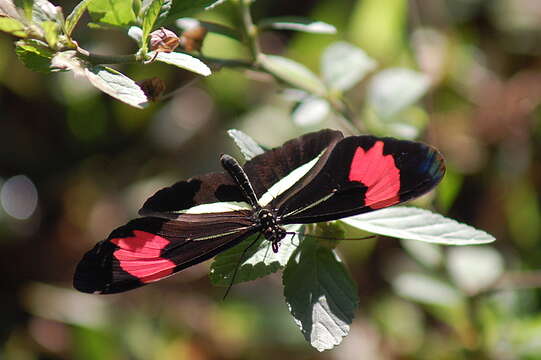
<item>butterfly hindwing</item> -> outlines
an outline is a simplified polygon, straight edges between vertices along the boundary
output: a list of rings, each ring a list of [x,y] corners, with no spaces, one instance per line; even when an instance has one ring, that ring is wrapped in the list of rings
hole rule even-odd
[[[159,280],[188,267],[203,261],[230,247],[235,245],[254,232],[253,225],[246,211],[208,214],[183,214],[179,219],[171,220],[153,217],[138,218],[113,231],[107,239],[99,243],[83,257],[76,270],[73,286],[80,291],[92,293],[115,293],[132,289]]]
[[[441,179],[445,171],[443,159],[436,149],[422,143],[386,138],[378,138],[371,136],[356,136],[343,139],[331,149],[328,158],[321,160],[325,163],[316,166],[293,187],[300,189],[294,194],[286,193],[275,202],[279,205],[279,214],[285,223],[309,223],[333,220],[374,210],[404,202],[425,193],[434,187]]]

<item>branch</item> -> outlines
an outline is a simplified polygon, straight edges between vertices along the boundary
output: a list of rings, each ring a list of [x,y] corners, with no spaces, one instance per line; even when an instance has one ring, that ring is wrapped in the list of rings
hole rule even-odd
[[[77,47],[76,51],[81,58],[95,65],[102,64],[116,64],[137,63],[143,60],[142,56],[137,54],[121,55],[103,55],[95,54],[91,53],[85,49]]]

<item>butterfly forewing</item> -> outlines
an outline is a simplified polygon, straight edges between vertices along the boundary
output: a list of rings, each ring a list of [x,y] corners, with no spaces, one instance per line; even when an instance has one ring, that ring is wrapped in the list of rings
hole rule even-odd
[[[328,157],[295,185],[299,190],[295,193],[286,193],[276,201],[279,206],[278,215],[284,223],[309,223],[333,220],[375,210],[400,203],[422,195],[434,187],[441,179],[445,171],[443,159],[436,149],[422,143],[385,138],[378,138],[370,136],[347,137],[333,147]]]
[[[317,157],[328,148],[331,148],[344,137],[340,131],[326,130],[307,134],[295,139],[286,142],[280,147],[275,148],[255,157],[249,161],[243,166],[244,170],[250,179],[256,195],[259,198],[275,184],[289,175],[296,169],[303,165],[308,163]]]
[[[245,202],[242,192],[230,176],[224,172],[217,172],[192,178],[188,180],[178,182],[172,186],[160,190],[147,200],[139,212],[143,216],[155,216],[173,219],[177,217],[179,212],[203,204],[235,202]],[[244,165],[244,170],[250,179],[256,195],[258,198],[276,183],[297,168],[317,157],[320,153],[343,138],[342,132],[330,130],[323,130],[315,133],[311,133],[289,141],[280,146],[255,157]],[[229,211],[227,207],[222,211]]]
[[[184,214],[175,220],[152,217],[147,217],[136,219],[113,231],[107,239],[99,243],[83,257],[76,270],[73,286],[80,291],[92,293],[114,293],[129,290],[166,277],[185,268],[203,261],[236,244],[258,230],[254,228],[249,211],[239,211],[238,212],[207,214]]]

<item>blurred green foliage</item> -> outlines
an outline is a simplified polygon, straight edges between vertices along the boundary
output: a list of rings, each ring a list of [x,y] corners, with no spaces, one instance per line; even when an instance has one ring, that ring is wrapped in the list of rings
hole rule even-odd
[[[134,217],[139,206],[156,189],[195,174],[218,169],[218,154],[237,151],[224,132],[230,127],[240,128],[266,146],[275,146],[310,129],[341,125],[331,116],[307,127],[293,122],[289,112],[300,99],[282,95],[283,88],[261,73],[225,68],[192,83],[195,74],[163,64],[117,66],[136,81],[157,75],[165,81],[171,98],[139,110],[116,101],[69,74],[42,74],[29,71],[16,57],[10,36],[0,34],[0,201],[7,181],[23,173],[37,188],[38,204],[30,217],[18,220],[3,202],[0,207],[0,269],[2,273],[0,320],[0,357],[8,359],[246,359],[302,358],[445,359],[536,359],[541,357],[541,292],[540,212],[541,170],[541,85],[541,10],[538,0],[409,1],[371,0],[296,2],[259,1],[253,4],[254,20],[285,15],[307,16],[336,26],[335,35],[270,31],[260,34],[263,52],[288,56],[318,74],[322,55],[330,44],[339,40],[355,44],[378,62],[377,68],[354,87],[345,91],[356,125],[368,131],[403,137],[419,137],[441,149],[451,170],[437,192],[419,200],[422,204],[434,201],[439,212],[492,233],[498,240],[493,247],[469,254],[455,254],[455,249],[406,245],[394,239],[341,243],[338,249],[357,285],[360,304],[349,335],[338,348],[323,354],[309,348],[288,313],[281,294],[281,279],[275,275],[235,286],[226,302],[222,302],[223,289],[210,286],[207,262],[167,280],[131,293],[102,297],[76,293],[70,286],[73,270],[82,253],[128,219]],[[371,81],[388,68],[411,68],[429,78],[428,94],[384,120],[368,101]],[[127,54],[135,43],[122,32],[77,26],[73,33],[84,47],[103,53]],[[240,59],[249,53],[235,41],[210,33],[202,49],[206,56]],[[239,21],[229,2],[193,17],[234,26]],[[68,1],[57,4],[70,11],[76,4]]]

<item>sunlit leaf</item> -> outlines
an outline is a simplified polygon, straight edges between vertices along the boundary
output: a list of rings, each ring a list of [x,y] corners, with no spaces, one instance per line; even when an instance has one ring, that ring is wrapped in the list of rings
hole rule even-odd
[[[441,280],[434,277],[419,273],[401,273],[392,282],[393,288],[399,295],[414,301],[430,305],[436,305],[450,307],[460,305],[463,300],[461,293],[456,289]]]
[[[49,21],[56,22],[58,18],[58,9],[50,2],[46,0],[35,0],[33,4],[33,9],[32,16],[34,21],[38,23],[43,23],[41,22]]]
[[[365,77],[365,75],[376,67],[376,62],[368,56],[362,49],[345,42],[337,42],[330,45],[325,51],[322,56],[321,67],[321,72],[324,80],[328,87],[335,89],[344,91],[349,89]]]
[[[274,253],[271,247],[271,243],[262,236],[260,236],[257,242],[253,243],[259,235],[257,233],[236,246],[223,252],[216,256],[211,266],[210,275],[212,283],[216,285],[227,286],[231,284],[234,271],[238,267],[237,273],[234,280],[235,284],[256,279],[273,273],[283,268],[297,247],[299,243],[297,235],[287,235],[280,243],[280,247],[278,252]],[[285,229],[289,232],[299,232],[302,225],[288,225]],[[241,259],[241,256],[248,246],[250,247]]]
[[[284,293],[287,303],[296,322],[307,341],[315,348],[320,351],[330,349],[339,344],[349,332],[351,323],[359,303],[356,286],[350,277],[346,269],[332,249],[319,245],[317,241],[311,241],[305,239],[298,250],[291,257],[283,273]]]
[[[98,65],[89,68],[85,68],[85,74],[89,81],[97,88],[111,96],[129,105],[139,108],[143,108],[147,104],[148,100],[146,96],[139,86],[130,78],[113,69]]]
[[[65,28],[67,35],[71,35],[74,29],[84,12],[87,8],[88,4],[94,0],[82,0],[82,1],[78,3],[66,19],[65,24]]]
[[[132,0],[117,0],[113,1],[105,0],[91,0],[87,7],[89,14],[94,21],[114,26],[126,27],[134,24],[136,20],[136,16],[133,10]]]
[[[143,27],[145,27],[144,21],[152,23],[149,33],[153,30],[159,27],[164,21],[167,17],[172,6],[174,0],[150,0],[143,2],[144,6],[142,10],[143,18]],[[159,8],[156,4],[160,4]]]
[[[0,17],[0,31],[2,31],[10,34],[15,36],[23,38],[27,36],[24,24],[17,20],[13,18],[5,17]]]
[[[16,44],[15,52],[21,62],[28,68],[34,71],[45,72],[51,72],[51,60],[54,54],[54,52],[44,43],[34,40],[27,40],[23,41],[18,41]]]
[[[59,26],[56,22],[48,21],[44,21],[41,25],[44,31],[45,38],[47,42],[50,46],[54,48],[55,47],[58,40],[59,30],[60,30]]]
[[[51,67],[57,70],[61,70],[72,71],[77,76],[86,77],[85,72],[86,64],[79,58],[74,50],[66,51],[55,53],[51,61]]]
[[[380,72],[373,77],[369,85],[367,92],[367,100],[369,104],[375,112],[377,116],[383,119],[387,119],[392,117],[402,110],[418,101],[427,91],[430,84],[428,76],[412,70],[404,68],[392,68]]]
[[[346,218],[340,220],[351,226],[374,233],[398,238],[423,241],[431,243],[453,245],[468,245],[489,243],[495,241],[494,237],[487,233],[443,216],[423,209],[411,207],[391,207],[367,213]]]
[[[156,54],[155,60],[176,66],[193,72],[205,76],[212,74],[210,68],[204,63],[198,59],[190,55],[184,53],[174,52],[168,53],[160,52]],[[150,52],[148,55],[150,58],[154,58],[155,54],[154,52]]]
[[[260,60],[264,68],[272,73],[282,80],[294,86],[308,91],[313,94],[322,96],[325,95],[326,91],[325,87],[321,81],[316,75],[303,65],[290,59],[284,57],[272,55],[266,55]]]
[[[141,28],[137,26],[130,26],[128,30],[128,36],[132,38],[134,40],[139,44],[141,44],[143,33]]]
[[[245,160],[247,161],[258,155],[262,154],[265,150],[252,138],[243,132],[239,130],[235,129],[228,130],[228,134],[233,140],[244,156]]]
[[[334,26],[321,21],[316,21],[301,17],[285,16],[283,17],[267,18],[260,21],[258,25],[260,29],[265,29],[290,30],[324,34],[332,34],[336,33],[336,29]]]
[[[13,1],[9,0],[0,0],[0,16],[3,16],[18,20],[23,20],[23,19],[17,10],[16,6],[14,5]]]
[[[463,247],[450,249],[446,263],[449,273],[454,281],[458,286],[469,294],[475,294],[493,285],[500,277],[504,269],[504,265],[502,257],[497,250],[489,246],[478,246],[474,247]]]
[[[293,120],[297,125],[302,126],[311,126],[317,124],[321,122],[329,115],[330,111],[330,105],[327,100],[316,96],[309,96],[298,103],[293,109],[291,115]]]

